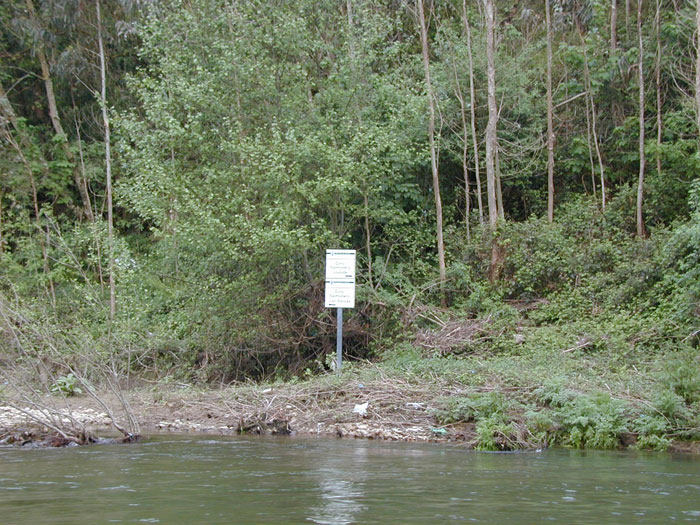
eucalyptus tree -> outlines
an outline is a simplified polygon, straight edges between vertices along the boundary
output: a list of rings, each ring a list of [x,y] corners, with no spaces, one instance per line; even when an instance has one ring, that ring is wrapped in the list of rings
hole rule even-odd
[[[493,0],[484,0],[485,13],[487,77],[488,123],[486,129],[486,165],[487,187],[487,196],[489,219],[489,224],[492,229],[496,227],[498,220],[498,212],[496,200],[496,166],[497,134],[498,112],[496,101],[496,40],[495,36],[496,24],[495,6]]]

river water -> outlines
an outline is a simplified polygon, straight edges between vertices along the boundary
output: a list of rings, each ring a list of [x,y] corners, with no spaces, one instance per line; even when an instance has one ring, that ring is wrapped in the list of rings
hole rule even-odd
[[[152,523],[181,524],[202,523],[317,523],[321,524],[478,522],[483,523],[538,523],[544,521],[567,523],[658,523],[700,521],[700,458],[696,456],[623,452],[585,452],[562,450],[508,454],[471,452],[457,446],[326,439],[213,438],[198,436],[161,436],[129,445],[105,445],[58,449],[0,448],[0,524]]]

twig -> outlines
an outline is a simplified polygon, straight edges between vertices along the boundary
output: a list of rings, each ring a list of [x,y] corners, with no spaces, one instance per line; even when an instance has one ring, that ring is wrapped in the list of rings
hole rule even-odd
[[[586,341],[586,342],[575,345],[575,346],[562,351],[562,354],[566,353],[582,348],[589,346],[592,344],[590,341]]]

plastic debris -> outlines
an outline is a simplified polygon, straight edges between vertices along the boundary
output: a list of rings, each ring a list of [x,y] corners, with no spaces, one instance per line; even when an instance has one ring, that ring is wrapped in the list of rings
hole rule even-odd
[[[369,402],[366,402],[362,404],[358,404],[354,406],[353,413],[358,413],[361,417],[365,417],[367,413],[367,409],[369,405]]]

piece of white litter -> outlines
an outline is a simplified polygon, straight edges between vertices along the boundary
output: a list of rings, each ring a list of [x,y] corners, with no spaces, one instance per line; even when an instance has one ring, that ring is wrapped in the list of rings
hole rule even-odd
[[[369,407],[369,402],[366,402],[362,404],[358,404],[354,406],[353,413],[357,413],[358,414],[362,417],[366,416],[368,405]]]

